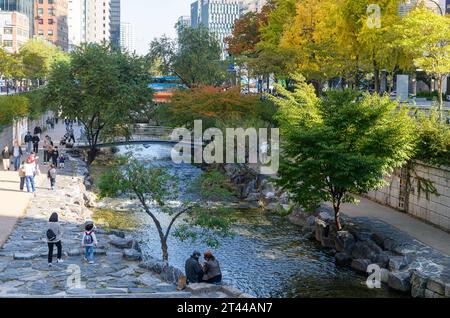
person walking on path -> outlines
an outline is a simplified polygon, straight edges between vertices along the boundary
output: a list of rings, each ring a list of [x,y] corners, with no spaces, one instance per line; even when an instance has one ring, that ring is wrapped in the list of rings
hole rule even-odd
[[[50,136],[47,135],[45,138],[44,143],[44,164],[47,164],[51,159],[51,154],[53,150],[53,143],[50,137]]]
[[[56,167],[57,167],[59,155],[58,147],[56,145],[53,149],[52,154],[51,152],[52,164]]]
[[[38,135],[39,139],[41,136],[42,130],[40,126],[36,126],[34,129],[33,133],[35,134],[33,135]]]
[[[203,269],[204,273],[203,277],[203,281],[207,283],[214,284],[220,283],[222,280],[222,275],[219,263],[209,250],[208,251],[204,253],[204,258],[206,262],[204,264]]]
[[[10,170],[10,154],[9,149],[7,145],[5,145],[2,150],[2,157],[3,167],[4,171]]]
[[[94,225],[92,222],[88,222],[85,227],[85,232],[83,233],[82,242],[82,247],[85,248],[85,261],[89,262],[89,264],[94,264],[94,247],[97,246],[98,242],[94,231]]]
[[[22,149],[17,141],[14,142],[13,151],[13,156],[14,170],[17,171],[18,171],[20,164],[21,157],[23,156],[23,152]]]
[[[56,181],[57,172],[56,167],[53,163],[47,173],[47,176],[50,182],[51,191],[55,189]]]
[[[27,192],[31,192],[35,194],[35,181],[34,179],[37,172],[36,165],[36,164],[33,157],[31,156],[30,156],[24,166],[25,174],[25,179],[27,190]]]
[[[24,141],[26,145],[26,151],[29,155],[31,152],[33,147],[32,138],[33,140],[31,133],[29,132],[28,131],[25,137],[24,136]]]
[[[60,169],[64,169],[65,163],[65,157],[63,153],[61,153],[58,160],[59,160],[59,167]]]
[[[40,138],[38,134],[36,134],[32,137],[33,147],[33,151],[36,153],[38,153]]]
[[[72,139],[74,144],[76,141],[75,142],[74,129],[71,127],[68,132],[69,133],[69,137],[67,142],[70,143],[71,141]]]
[[[198,283],[202,281],[203,274],[204,274],[202,266],[199,261],[200,256],[200,252],[196,251],[194,251],[192,255],[186,260],[185,265],[185,272],[188,284],[191,283]]]
[[[61,227],[59,222],[57,213],[52,213],[49,219],[48,225],[46,233],[48,248],[48,266],[52,268],[53,254],[55,244],[57,248],[57,263],[63,263],[62,256],[62,245],[61,241],[62,235]]]
[[[20,191],[22,191],[24,190],[25,180],[26,175],[25,174],[25,169],[24,164],[25,166],[25,161],[22,161],[22,162],[19,168],[18,172],[20,180]]]

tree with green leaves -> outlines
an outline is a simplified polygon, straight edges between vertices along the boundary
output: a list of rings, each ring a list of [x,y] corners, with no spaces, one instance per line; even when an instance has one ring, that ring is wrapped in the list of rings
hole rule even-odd
[[[167,243],[173,229],[176,225],[175,236],[183,240],[191,239],[193,241],[200,239],[210,246],[218,246],[220,237],[232,236],[231,226],[234,221],[231,210],[223,207],[219,204],[212,203],[225,199],[232,194],[227,190],[225,177],[218,172],[206,173],[199,177],[194,183],[192,191],[200,197],[197,203],[182,202],[178,204],[171,203],[180,200],[178,193],[178,179],[163,168],[145,166],[141,161],[124,157],[118,159],[117,166],[102,176],[99,184],[100,194],[104,197],[116,197],[122,195],[130,195],[138,200],[145,212],[149,215],[156,227],[160,240],[163,261],[168,262],[169,256]],[[171,217],[168,226],[164,229],[158,213],[163,213]],[[182,223],[177,226],[178,221]]]
[[[200,26],[196,28],[186,27],[180,29],[177,41],[172,40],[164,36],[151,42],[149,53],[147,56],[148,60],[153,64],[159,65],[159,69],[162,74],[169,75],[176,75],[182,80],[185,85],[191,88],[202,85],[221,85],[226,77],[226,67],[225,62],[221,60],[221,49],[218,41],[214,35],[204,26]]]
[[[353,194],[362,194],[384,185],[384,177],[392,173],[393,169],[402,166],[412,155],[414,147],[413,122],[405,109],[398,109],[398,102],[392,102],[388,96],[381,97],[377,95],[372,96],[368,94],[361,95],[354,91],[347,90],[343,91],[329,91],[317,104],[314,119],[297,125],[290,125],[295,130],[286,136],[279,174],[279,184],[292,195],[292,199],[306,209],[314,209],[322,201],[332,202],[335,215],[336,230],[341,230],[340,207],[343,202],[354,202]],[[310,112],[312,105],[308,107],[297,107],[300,119],[305,117],[304,112]],[[280,108],[287,107],[283,97],[279,103]]]
[[[29,106],[29,102],[27,98],[23,96],[17,95],[13,95],[11,96],[0,96],[0,125],[8,125],[12,124],[14,120],[28,116]]]
[[[39,86],[41,81],[46,79],[50,72],[52,65],[57,62],[63,60],[67,60],[67,56],[60,49],[48,42],[42,39],[30,39],[19,49],[19,54],[23,64],[23,71],[25,78],[30,79],[35,86]]]
[[[397,26],[397,31],[400,35],[400,39],[396,43],[414,56],[414,63],[417,68],[423,70],[432,76],[437,80],[438,88],[438,110],[439,116],[442,120],[443,98],[443,84],[445,79],[450,73],[450,19],[446,16],[437,14],[424,6],[419,6],[406,15]]]
[[[83,124],[89,145],[88,160],[89,165],[94,160],[97,154],[97,145],[100,139],[107,140],[117,136],[130,136],[130,125],[134,123],[134,116],[139,113],[141,109],[152,103],[152,93],[148,86],[148,66],[145,59],[116,50],[105,44],[86,44],[75,49],[70,55],[70,61],[61,61],[55,64],[50,75],[48,83],[45,88],[45,98],[55,110],[61,111],[63,117],[76,118]]]

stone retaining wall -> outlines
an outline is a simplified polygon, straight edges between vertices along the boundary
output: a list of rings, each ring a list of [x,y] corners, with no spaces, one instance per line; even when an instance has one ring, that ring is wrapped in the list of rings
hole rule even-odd
[[[432,166],[421,162],[416,162],[413,167],[410,180],[411,180],[410,191],[404,191],[403,188],[406,184],[406,180],[402,175],[401,170],[396,171],[387,181],[388,185],[377,191],[370,191],[367,195],[368,198],[383,204],[408,213],[413,215],[418,218],[425,220],[447,231],[450,231],[450,167],[441,166],[441,167]],[[430,193],[427,195],[426,191],[420,189],[419,184],[421,179],[430,180],[437,191],[438,195]],[[409,196],[404,194],[409,192]]]

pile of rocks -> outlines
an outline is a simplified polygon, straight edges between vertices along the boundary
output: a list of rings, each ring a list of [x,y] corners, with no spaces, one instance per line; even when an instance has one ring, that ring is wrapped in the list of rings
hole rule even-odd
[[[349,266],[360,273],[367,273],[369,266],[374,263],[379,266],[381,282],[398,291],[409,293],[414,297],[450,297],[450,257],[443,254],[423,244],[383,222],[369,218],[343,218],[344,230],[336,231],[331,208],[322,205],[312,216],[298,211],[291,218],[302,227],[303,234],[307,237],[317,241],[325,248],[334,254],[336,264],[340,266]]]

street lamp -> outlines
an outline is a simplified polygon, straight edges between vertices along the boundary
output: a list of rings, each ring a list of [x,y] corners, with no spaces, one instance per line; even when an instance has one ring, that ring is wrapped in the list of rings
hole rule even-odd
[[[429,1],[436,5],[437,6],[439,10],[441,15],[444,15],[444,12],[442,8],[438,2],[434,0],[427,0]]]

